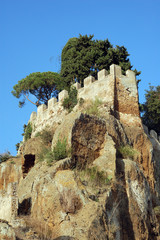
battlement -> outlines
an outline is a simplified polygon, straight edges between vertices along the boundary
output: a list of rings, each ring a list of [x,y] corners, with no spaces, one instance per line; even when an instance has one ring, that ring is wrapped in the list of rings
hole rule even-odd
[[[129,70],[126,71],[126,75],[122,75],[121,67],[114,64],[110,65],[110,73],[104,69],[98,72],[98,81],[93,76],[89,76],[84,79],[84,88],[78,82],[72,85],[77,89],[78,93],[78,99],[82,98],[85,100],[93,100],[97,97],[108,104],[108,107],[115,111],[119,111],[119,107],[121,103],[120,91],[126,92],[127,96],[135,99],[131,100],[137,102],[138,94],[135,74],[133,71]],[[29,120],[35,127],[33,135],[37,132],[42,130],[46,126],[51,126],[54,122],[59,124],[67,113],[67,111],[63,109],[62,105],[64,98],[68,97],[68,93],[65,89],[58,94],[58,102],[56,98],[51,98],[48,102],[48,107],[44,104],[40,105],[37,109],[37,113],[33,111]]]

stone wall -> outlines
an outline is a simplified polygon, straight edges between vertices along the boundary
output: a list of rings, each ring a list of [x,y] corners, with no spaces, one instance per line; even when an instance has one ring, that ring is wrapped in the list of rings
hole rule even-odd
[[[96,97],[102,100],[107,105],[108,109],[115,113],[120,120],[126,124],[126,120],[130,125],[135,123],[137,127],[137,125],[141,127],[141,121],[139,117],[138,98],[138,93],[136,79],[134,71],[128,70],[126,71],[126,75],[122,75],[121,71],[121,67],[114,64],[110,65],[110,74],[104,69],[98,72],[98,80],[91,76],[84,79],[84,86],[82,89],[79,83],[75,83],[74,85],[78,91],[78,99],[82,98],[87,101],[96,99]],[[48,102],[48,106],[43,104],[38,107],[37,112],[32,112],[31,116],[29,121],[32,123],[33,129],[32,137],[34,137],[36,133],[41,131],[45,128],[53,127],[54,125],[55,129],[62,121],[64,117],[67,113],[67,111],[63,109],[62,104],[63,100],[68,96],[68,91],[64,90],[58,94],[58,102],[56,98],[51,98]]]

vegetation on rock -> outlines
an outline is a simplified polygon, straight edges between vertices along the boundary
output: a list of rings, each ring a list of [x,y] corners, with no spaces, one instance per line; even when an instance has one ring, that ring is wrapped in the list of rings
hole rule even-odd
[[[78,175],[79,175],[82,182],[84,181],[91,182],[93,186],[97,186],[106,185],[110,184],[111,178],[104,173],[106,172],[100,171],[99,171],[97,167],[90,167],[92,168],[87,167],[84,169],[79,171],[78,169]]]
[[[64,137],[61,141],[59,138],[54,148],[53,149],[54,159],[57,160],[63,159],[67,157],[69,155],[70,151],[71,150],[67,149],[67,139],[65,138]]]
[[[0,155],[0,163],[7,161],[8,159],[12,157],[9,151],[6,152],[1,154]]]
[[[52,140],[53,136],[53,135],[50,130],[49,132],[47,129],[47,126],[46,129],[42,130],[41,132],[37,132],[35,136],[36,137],[41,137],[42,141],[43,141],[44,145],[51,145]]]
[[[138,150],[134,149],[133,147],[129,145],[124,145],[126,146],[119,146],[118,151],[118,155],[124,158],[134,159],[135,157],[139,155],[139,154]]]
[[[65,138],[61,140],[59,138],[56,144],[53,149],[52,151],[51,148],[44,145],[43,149],[42,150],[38,155],[38,160],[41,161],[46,161],[49,166],[51,166],[54,161],[57,161],[65,158],[69,156],[70,156],[71,152],[71,150],[67,148],[67,140]]]
[[[24,129],[24,133],[21,135],[24,136],[24,140],[26,141],[31,138],[32,130],[32,124],[29,122],[26,126],[25,123],[23,127]]]
[[[91,101],[85,109],[84,112],[89,115],[93,115],[98,116],[100,115],[99,108],[103,103],[103,101],[97,98],[94,99],[96,100]]]

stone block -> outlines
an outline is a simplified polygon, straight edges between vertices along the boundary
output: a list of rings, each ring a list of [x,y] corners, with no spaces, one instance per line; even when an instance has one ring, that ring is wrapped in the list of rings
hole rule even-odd
[[[157,141],[157,133],[153,130],[150,131],[150,136],[156,139]]]
[[[126,75],[131,81],[135,82],[136,80],[135,72],[131,71],[132,70],[128,70],[126,71]]]
[[[121,72],[121,67],[117,65],[113,64],[110,66],[110,74],[114,77],[112,78],[117,77],[121,77],[122,73]]]
[[[108,74],[108,73],[106,69],[104,69],[98,72],[98,80],[101,80],[105,78]]]
[[[58,96],[59,102],[63,102],[63,100],[69,96],[68,93],[68,91],[64,90],[62,91],[58,94]]]
[[[37,115],[38,117],[42,115],[43,113],[47,108],[48,107],[44,104],[40,104],[42,105],[38,106],[37,111]]]
[[[84,79],[84,87],[85,87],[94,82],[95,80],[96,79],[92,76],[88,76],[88,77]]]
[[[57,102],[57,98],[54,97],[52,98],[48,101],[48,109],[49,111],[54,108],[55,103]]]
[[[32,122],[36,120],[37,114],[36,112],[32,112],[30,118],[30,122]]]
[[[71,86],[71,87],[75,87],[77,90],[81,88],[81,84],[77,82],[76,83]]]

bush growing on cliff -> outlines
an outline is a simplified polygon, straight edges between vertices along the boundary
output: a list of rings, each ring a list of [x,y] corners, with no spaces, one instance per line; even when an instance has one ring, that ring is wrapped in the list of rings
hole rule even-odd
[[[120,146],[118,149],[118,154],[120,157],[134,159],[137,155],[138,157],[139,153],[138,150],[134,149],[133,147],[129,145],[124,145],[126,146]]]
[[[11,155],[9,151],[6,152],[1,154],[0,155],[0,163],[7,161],[10,157],[11,159]]]
[[[52,151],[50,147],[48,148],[49,147],[44,147],[40,153],[38,155],[38,159],[39,161],[43,161],[45,160],[47,162],[48,166],[51,166],[54,161],[57,161],[65,158],[70,156],[71,150],[67,148],[67,140],[65,138],[61,140],[59,138],[55,146]]]
[[[67,148],[67,139],[65,138],[64,137],[61,141],[59,138],[54,148],[53,149],[54,158],[55,160],[59,160],[63,159],[67,157],[69,153],[69,150]]]
[[[30,122],[26,125],[24,124],[23,128],[24,126],[24,133],[21,135],[24,136],[24,140],[26,141],[31,138],[32,130],[32,125]]]
[[[85,112],[86,114],[91,115],[99,116],[100,115],[99,108],[103,103],[99,98],[95,98],[96,99],[93,101],[86,107]]]
[[[104,173],[106,172],[100,171],[96,168],[98,167],[94,167],[90,168],[86,167],[85,169],[78,172],[78,174],[83,182],[83,180],[87,180],[87,181],[92,183],[92,184],[97,186],[106,185],[110,184],[111,179],[112,178],[108,176]]]
[[[52,141],[53,135],[50,130],[49,132],[47,129],[43,129],[45,130],[42,130],[42,132],[38,132],[35,136],[36,137],[40,137],[45,145],[50,145]]]

